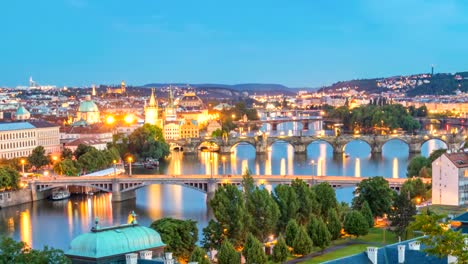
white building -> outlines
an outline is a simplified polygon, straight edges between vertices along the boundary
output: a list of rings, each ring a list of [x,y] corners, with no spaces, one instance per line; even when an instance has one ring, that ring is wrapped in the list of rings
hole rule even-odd
[[[459,206],[468,204],[468,153],[462,152],[455,153],[446,153],[437,159],[432,164],[432,204],[447,205]]]
[[[172,121],[174,122],[166,122],[163,129],[164,137],[167,140],[176,140],[180,138],[180,126],[178,122],[176,121]]]
[[[38,146],[42,146],[45,148],[46,154],[55,153],[60,153],[61,148],[60,143],[59,127],[60,126],[43,121],[32,121],[28,122],[22,122],[0,123],[0,159],[9,159],[29,156],[32,152],[32,150]]]

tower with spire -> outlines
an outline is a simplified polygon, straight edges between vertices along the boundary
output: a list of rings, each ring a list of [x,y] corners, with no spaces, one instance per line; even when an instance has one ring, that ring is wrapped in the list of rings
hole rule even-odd
[[[144,110],[145,112],[145,123],[150,123],[148,124],[156,125],[162,128],[162,121],[159,117],[158,112],[159,111],[157,102],[155,96],[154,88],[152,88],[152,92],[149,101],[146,105]]]
[[[177,112],[176,107],[174,103],[174,100],[172,90],[172,86],[170,86],[169,89],[169,96],[168,103],[165,109],[165,121],[176,121],[177,119]]]
[[[92,86],[92,96],[95,97],[96,95],[96,88],[94,84]]]

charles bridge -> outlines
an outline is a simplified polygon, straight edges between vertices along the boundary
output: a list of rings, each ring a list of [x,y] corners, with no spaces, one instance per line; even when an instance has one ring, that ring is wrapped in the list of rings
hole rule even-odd
[[[432,134],[420,135],[351,135],[329,136],[268,136],[264,134],[251,137],[242,136],[238,137],[197,138],[175,140],[169,141],[172,150],[179,150],[189,154],[194,154],[201,150],[215,150],[221,153],[231,153],[234,147],[241,143],[253,145],[258,155],[266,154],[271,147],[276,142],[286,142],[293,146],[295,153],[306,153],[308,145],[316,141],[326,142],[332,147],[335,154],[340,154],[344,153],[345,146],[352,141],[360,140],[367,143],[370,147],[372,153],[381,153],[384,145],[391,140],[398,140],[407,144],[409,148],[409,153],[420,153],[422,144],[432,139],[436,139],[440,140],[446,144],[447,148],[453,151],[459,150],[465,142],[465,136],[459,133],[455,134],[450,134],[436,135]]]
[[[242,182],[242,175],[142,175],[117,175],[113,176],[105,176],[95,177],[91,176],[69,177],[45,177],[35,180],[30,180],[28,183],[32,196],[32,200],[37,200],[42,198],[53,189],[74,186],[79,186],[94,190],[112,193],[112,201],[117,202],[135,198],[135,190],[151,184],[164,184],[179,185],[194,189],[207,194],[207,202],[213,197],[217,188],[222,185],[229,184],[240,186]],[[312,185],[327,181],[334,188],[353,187],[367,177],[333,176],[293,175],[253,175],[254,180],[256,185],[279,184],[291,184],[292,180],[299,179],[304,180],[307,184]],[[390,188],[398,191],[406,179],[402,178],[387,178]],[[430,179],[421,179],[426,183],[430,183]]]

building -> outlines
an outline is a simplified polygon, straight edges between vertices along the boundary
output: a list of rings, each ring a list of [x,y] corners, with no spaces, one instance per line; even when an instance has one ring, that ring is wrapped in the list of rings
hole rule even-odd
[[[220,130],[222,130],[222,128],[221,124],[217,121],[213,121],[215,120],[211,121],[210,121],[207,126],[207,135],[210,136],[211,136],[213,132],[219,129]]]
[[[59,153],[61,149],[60,142],[59,126],[43,121],[31,121],[27,122],[22,122],[0,123],[0,159],[10,159],[29,156],[32,152],[32,150],[38,146],[42,146],[45,148],[46,154]]]
[[[65,255],[70,258],[73,264],[94,264],[129,263],[174,263],[172,257],[166,255],[166,259],[172,260],[160,262],[158,259],[153,260],[153,256],[162,255],[166,246],[163,242],[159,233],[153,229],[139,225],[136,220],[136,215],[132,213],[130,223],[118,226],[108,227],[99,227],[99,219],[96,218],[94,225],[89,233],[82,234],[73,239],[68,250]],[[141,262],[140,258],[146,261]],[[139,260],[138,255],[141,255]]]
[[[164,126],[163,133],[164,131],[164,138],[167,140],[176,140],[180,138],[180,127],[179,122],[175,121],[170,121],[172,122],[166,122]]]
[[[80,122],[82,120],[86,122],[88,124],[94,124],[100,122],[100,113],[98,108],[94,101],[91,100],[91,96],[87,95],[85,101],[81,102],[79,108],[77,112],[76,122]]]
[[[126,86],[125,81],[122,80],[121,85],[119,88],[117,85],[117,88],[113,88],[109,87],[107,89],[107,93],[110,94],[125,94],[126,92]]]
[[[165,109],[165,121],[176,121],[177,119],[177,109],[174,103],[173,93],[171,87],[169,90],[169,100],[167,105]]]
[[[180,138],[198,138],[199,136],[199,131],[198,124],[196,120],[184,119],[186,120],[181,121],[180,124]]]
[[[94,147],[95,148],[98,150],[106,150],[107,148],[107,142],[102,140],[96,139],[90,139],[82,138],[84,139],[79,138],[74,140],[64,143],[64,147],[69,149],[74,152],[78,147],[81,144]]]
[[[455,206],[466,205],[468,204],[468,153],[462,152],[455,153],[445,153],[442,155],[432,163],[432,204],[445,205],[451,205]]]
[[[15,120],[26,120],[30,119],[31,114],[30,113],[25,107],[20,104],[18,108],[15,113]]]
[[[184,95],[177,99],[177,103],[176,104],[180,107],[185,109],[186,110],[199,110],[204,108],[203,103],[203,101],[193,92],[188,92],[184,94]]]
[[[155,97],[154,89],[152,89],[152,92],[150,97],[149,102],[145,107],[144,112],[145,110],[145,123],[147,123],[158,126],[161,128],[163,127],[162,122],[162,121],[159,117],[158,108],[158,104]]]

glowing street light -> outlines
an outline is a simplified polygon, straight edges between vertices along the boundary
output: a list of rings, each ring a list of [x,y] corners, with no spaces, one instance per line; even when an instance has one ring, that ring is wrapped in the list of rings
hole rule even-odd
[[[133,159],[130,155],[130,157],[128,157],[129,169],[129,176],[132,176],[132,163]]]
[[[113,162],[114,170],[114,176],[116,176],[116,164],[117,162],[114,158]]]
[[[24,165],[25,167],[25,161],[26,163],[25,159],[21,159],[21,162],[20,160],[22,167],[22,176],[25,177],[25,170]]]
[[[115,118],[114,117],[110,115],[110,117],[109,115],[106,119],[106,123],[110,125],[114,123],[115,122]]]
[[[124,120],[127,124],[131,124],[133,123],[135,118],[134,117],[133,115],[129,114],[130,115],[126,115],[124,119]]]

